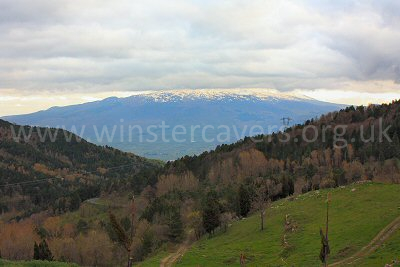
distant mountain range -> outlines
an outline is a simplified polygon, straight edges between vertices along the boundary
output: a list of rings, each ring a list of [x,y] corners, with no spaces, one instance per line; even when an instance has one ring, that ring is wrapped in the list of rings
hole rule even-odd
[[[62,107],[53,107],[49,109],[29,114],[3,117],[3,119],[22,125],[47,126],[66,129],[74,132],[92,142],[102,145],[109,145],[122,150],[135,153],[143,156],[165,160],[173,160],[183,156],[196,154],[209,150],[222,143],[232,143],[246,136],[272,132],[283,126],[281,118],[291,118],[290,124],[301,123],[307,119],[315,117],[324,113],[340,109],[344,106],[320,101],[305,96],[281,93],[275,90],[253,89],[230,89],[228,90],[183,90],[147,92],[124,98],[111,97],[100,101]]]

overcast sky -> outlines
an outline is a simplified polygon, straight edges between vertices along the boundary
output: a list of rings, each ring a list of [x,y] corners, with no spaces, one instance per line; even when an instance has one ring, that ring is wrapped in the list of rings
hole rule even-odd
[[[321,1],[269,1],[265,0],[235,1],[196,0],[192,1],[162,0],[135,1],[131,0],[34,0],[0,0],[0,115],[25,113],[55,105],[78,103],[113,95],[129,95],[132,91],[193,88],[272,88],[281,91],[299,91],[321,100],[355,104],[387,101],[400,96],[400,1],[353,1],[349,0]]]

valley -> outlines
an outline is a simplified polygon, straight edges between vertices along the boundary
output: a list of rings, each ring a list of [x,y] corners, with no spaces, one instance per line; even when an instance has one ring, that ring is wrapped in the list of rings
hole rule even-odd
[[[347,0],[343,1],[211,1],[153,0],[149,1],[39,0],[0,0],[0,267],[322,267],[400,267],[400,0],[374,1]]]
[[[345,107],[341,105],[319,101],[301,95],[280,93],[274,90],[257,89],[211,90],[177,90],[143,93],[124,98],[113,97],[98,101],[77,105],[62,107],[56,107],[30,114],[4,117],[4,119],[21,125],[30,125],[46,127],[64,128],[98,145],[108,145],[127,152],[132,152],[144,157],[165,160],[175,160],[186,155],[196,155],[212,149],[221,144],[233,143],[247,136],[277,131],[283,126],[281,117],[290,117],[292,125],[334,110]]]
[[[36,258],[31,243],[45,242],[51,254],[44,259],[69,262],[85,266],[124,266],[128,255],[139,266],[204,266],[239,265],[240,254],[248,266],[318,266],[320,242],[319,229],[324,226],[327,192],[332,195],[329,226],[330,264],[342,265],[341,260],[351,263],[355,260],[365,262],[365,266],[374,266],[372,262],[382,264],[398,257],[392,248],[397,246],[397,219],[400,205],[396,197],[399,192],[400,171],[399,156],[400,102],[394,100],[391,104],[349,107],[308,120],[277,133],[247,137],[233,144],[224,144],[196,156],[186,156],[178,160],[165,163],[147,159],[106,146],[96,146],[74,135],[71,143],[65,142],[63,135],[51,141],[50,135],[41,141],[40,131],[56,131],[51,128],[32,128],[31,138],[14,140],[9,127],[23,127],[2,121],[1,136],[2,170],[11,176],[2,176],[2,213],[0,219],[0,249],[5,259],[18,261]],[[384,128],[389,139],[371,139],[370,143],[361,140]],[[265,212],[264,219],[260,229],[260,212]],[[338,138],[337,127],[346,128]],[[369,132],[360,132],[366,124]]]

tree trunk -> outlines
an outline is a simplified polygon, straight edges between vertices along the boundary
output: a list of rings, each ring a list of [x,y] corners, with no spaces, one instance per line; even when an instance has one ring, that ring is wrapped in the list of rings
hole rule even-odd
[[[261,221],[261,231],[265,230],[264,229],[264,215],[265,213],[263,209],[260,213]]]

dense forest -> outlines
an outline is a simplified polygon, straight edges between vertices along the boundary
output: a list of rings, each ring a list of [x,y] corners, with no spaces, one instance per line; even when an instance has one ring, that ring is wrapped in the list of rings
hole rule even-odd
[[[211,237],[218,232],[223,232],[231,221],[259,211],[262,218],[271,201],[312,190],[334,187],[367,180],[389,183],[400,183],[400,143],[400,101],[394,101],[390,104],[350,107],[315,118],[273,134],[250,137],[233,144],[219,146],[214,150],[195,156],[187,156],[173,162],[166,163],[163,167],[139,157],[106,147],[99,147],[83,141],[66,144],[62,141],[43,143],[13,142],[8,131],[9,124],[2,122],[0,155],[1,159],[0,173],[1,184],[29,181],[59,176],[65,179],[47,181],[46,185],[8,186],[1,188],[3,217],[11,218],[0,228],[2,256],[11,259],[28,259],[33,257],[33,244],[46,240],[55,260],[75,262],[85,265],[108,266],[123,264],[127,253],[131,255],[134,261],[141,261],[166,243],[178,243],[190,238],[197,239],[206,233]],[[85,199],[100,196],[109,203],[102,207],[81,203]],[[19,220],[8,214],[18,210],[30,210]],[[109,169],[113,166],[135,164],[135,168]],[[48,213],[27,215],[48,208]],[[67,210],[79,210],[70,217]],[[117,199],[123,204],[123,208],[117,208]],[[135,192],[135,202],[130,199]]]
[[[54,129],[14,125],[0,119],[0,196],[0,213],[13,210],[18,218],[26,216],[44,210],[51,210],[54,215],[78,209],[81,202],[89,198],[98,197],[100,193],[124,190],[130,190],[140,193],[145,186],[155,184],[156,180],[151,181],[146,178],[153,177],[161,165],[156,162],[148,160],[130,153],[125,153],[110,147],[102,147],[94,145],[82,139],[70,132],[59,129]]]

